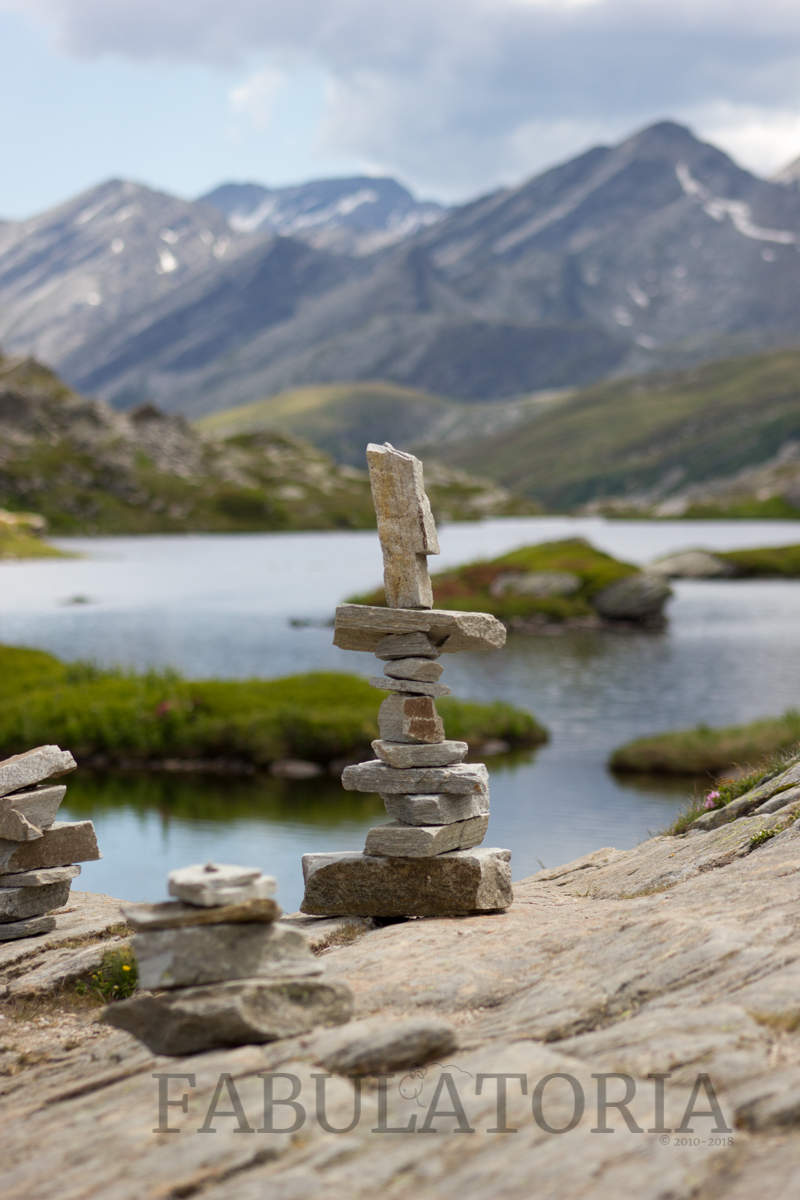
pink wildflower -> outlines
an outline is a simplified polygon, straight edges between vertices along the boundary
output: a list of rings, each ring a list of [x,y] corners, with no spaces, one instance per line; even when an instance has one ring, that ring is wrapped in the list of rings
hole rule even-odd
[[[707,809],[712,809],[716,807],[716,801],[720,798],[720,793],[717,789],[707,794],[703,807]]]

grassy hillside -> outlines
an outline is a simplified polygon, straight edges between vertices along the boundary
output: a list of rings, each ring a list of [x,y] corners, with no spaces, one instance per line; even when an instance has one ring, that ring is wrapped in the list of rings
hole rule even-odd
[[[610,757],[609,766],[615,771],[627,773],[665,775],[716,775],[734,768],[756,764],[765,756],[794,749],[800,740],[800,712],[790,709],[783,716],[762,719],[739,726],[716,728],[700,725],[693,729],[664,733],[636,739],[618,748]]]
[[[548,509],[562,511],[602,498],[651,495],[651,503],[691,485],[737,473],[775,457],[789,443],[800,441],[800,350],[788,350],[709,364],[698,368],[600,384],[579,391],[515,429],[476,442],[442,447],[442,458],[464,469],[476,470],[542,502]],[[791,488],[773,516],[797,515],[800,510],[800,489],[795,498]],[[715,514],[725,506],[718,503],[707,510]],[[740,515],[761,515],[754,510]]]
[[[272,680],[187,680],[172,672],[138,674],[98,669],[88,664],[65,664],[45,652],[0,646],[0,758],[46,743],[57,743],[71,750],[79,760],[101,756],[111,765],[166,759],[233,759],[262,767],[277,759],[296,758],[325,763],[356,752],[371,755],[368,744],[378,736],[377,716],[381,695],[361,678],[339,673],[323,672]],[[477,744],[499,738],[513,746],[536,745],[548,736],[532,715],[503,702],[483,704],[446,698],[439,702],[449,736]]]

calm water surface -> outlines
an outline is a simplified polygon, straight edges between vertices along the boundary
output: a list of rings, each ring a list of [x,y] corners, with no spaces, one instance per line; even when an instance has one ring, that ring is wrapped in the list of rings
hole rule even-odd
[[[499,654],[448,656],[446,678],[456,695],[481,699],[503,697],[534,712],[551,730],[551,742],[535,754],[511,761],[490,759],[492,814],[486,844],[512,847],[515,879],[605,845],[628,848],[668,821],[685,798],[686,786],[615,780],[604,767],[610,750],[636,735],[699,723],[720,724],[746,720],[800,704],[800,582],[678,582],[668,629],[658,633],[573,632],[557,636],[513,637]],[[171,666],[196,677],[270,677],[322,668],[371,674],[372,656],[342,652],[331,645],[332,631],[321,624],[345,596],[378,584],[382,567],[377,536],[371,532],[71,539],[59,543],[84,558],[0,564],[0,641],[47,649],[65,659],[90,658],[104,665]],[[302,895],[300,855],[310,850],[361,849],[366,830],[383,816],[379,799],[342,792],[338,781],[216,780],[158,776],[99,776],[79,772],[71,781],[65,806],[70,817],[92,816],[105,858],[83,868],[82,887],[133,900],[163,898],[167,870],[203,859],[253,863],[278,876],[283,907],[295,910]],[[548,539],[580,534],[617,556],[637,563],[696,544],[718,549],[800,542],[799,522],[606,522],[600,519],[524,518],[446,526],[439,532],[443,552],[436,569]],[[298,616],[320,624],[295,629],[288,622]]]

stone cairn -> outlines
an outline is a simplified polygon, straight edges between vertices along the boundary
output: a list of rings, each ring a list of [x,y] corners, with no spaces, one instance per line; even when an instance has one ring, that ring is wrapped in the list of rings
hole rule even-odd
[[[348,604],[337,607],[334,644],[345,649],[373,652],[386,663],[383,676],[371,678],[370,685],[390,693],[379,708],[380,738],[372,743],[377,759],[347,767],[342,775],[344,789],[380,793],[392,821],[368,831],[364,852],[313,853],[303,856],[305,891],[301,912],[312,915],[354,915],[376,917],[453,915],[504,909],[511,903],[510,850],[477,849],[487,830],[489,815],[488,773],[484,764],[464,764],[468,743],[447,739],[434,699],[451,691],[439,681],[443,668],[437,661],[442,653],[503,647],[506,635],[503,625],[489,614],[435,610],[426,556],[440,553],[434,521],[424,487],[421,461],[388,445],[368,445],[367,456],[384,562],[386,608]]]
[[[92,821],[56,822],[55,818],[66,793],[66,784],[52,782],[77,768],[72,754],[54,745],[44,745],[0,762],[0,942],[47,933],[56,927],[56,917],[50,914],[66,905],[73,879],[80,874],[79,862],[101,859]]]
[[[346,984],[321,982],[324,965],[313,954],[304,933],[278,920],[282,912],[274,898],[277,882],[257,869],[209,863],[175,870],[168,877],[169,894],[177,899],[163,903],[122,907],[123,916],[136,931],[130,942],[138,965],[139,989],[154,991],[112,1004],[104,1011],[105,1022],[130,1032],[156,1054],[181,1055],[228,1046],[267,1042],[304,1033],[315,1027],[347,1023],[353,1011],[353,996]]]

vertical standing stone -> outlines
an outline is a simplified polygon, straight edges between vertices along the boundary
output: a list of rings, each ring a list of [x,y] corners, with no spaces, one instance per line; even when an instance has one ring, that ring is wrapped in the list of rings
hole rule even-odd
[[[390,444],[368,444],[367,455],[372,492],[384,562],[384,584],[387,604],[390,608],[429,609],[433,607],[433,595],[427,565],[427,555],[440,553],[436,530],[429,502],[424,489],[422,463],[414,456],[394,449]]]

